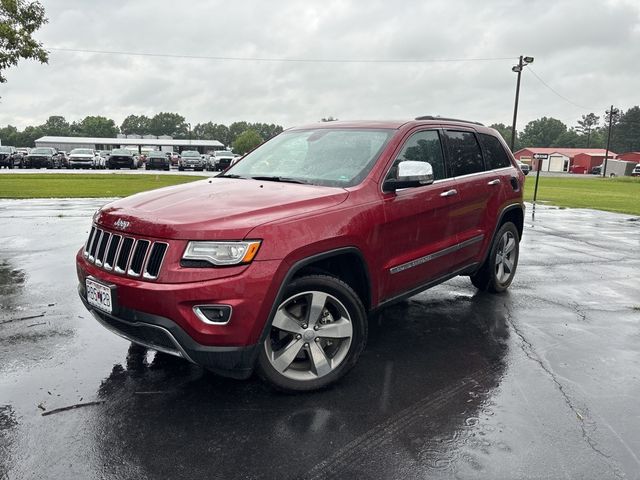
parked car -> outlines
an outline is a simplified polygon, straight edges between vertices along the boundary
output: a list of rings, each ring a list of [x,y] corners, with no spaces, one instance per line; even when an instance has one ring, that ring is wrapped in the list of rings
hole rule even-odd
[[[209,170],[221,171],[224,170],[230,166],[234,158],[234,154],[230,151],[226,150],[220,150],[214,152],[210,159],[209,166]]]
[[[78,148],[70,151],[69,156],[69,168],[76,169],[82,168],[87,169],[96,168],[98,163],[96,159],[99,155],[92,149],[84,148]]]
[[[197,151],[183,151],[179,160],[178,167],[179,170],[182,171],[186,169],[192,169],[195,171],[200,171],[204,170],[205,166],[205,161],[201,158],[201,154]]]
[[[59,155],[55,148],[49,147],[38,147],[31,149],[24,162],[25,168],[45,168],[50,169],[55,168],[59,168]]]
[[[0,168],[5,167],[10,169],[14,169],[14,164],[16,159],[19,155],[15,147],[11,146],[0,146]]]
[[[164,170],[169,171],[171,163],[170,160],[165,153],[159,151],[155,152],[150,152],[147,157],[146,170]]]
[[[601,175],[602,173],[602,165],[598,165],[600,166],[596,166],[591,169],[590,173],[596,175]]]
[[[519,161],[517,161],[517,164],[521,171],[527,176],[530,171],[530,165],[527,164]]]
[[[58,168],[69,168],[70,164],[69,163],[69,156],[68,156],[66,151],[58,151]]]
[[[118,169],[122,168],[137,169],[138,165],[137,160],[134,154],[130,151],[126,149],[113,149],[107,159],[107,167],[110,169]]]
[[[305,391],[326,387],[344,376],[356,363],[367,342],[368,314],[459,275],[469,276],[477,289],[500,293],[510,286],[516,271],[524,216],[523,193],[524,175],[498,132],[479,124],[436,117],[422,117],[408,122],[332,122],[289,129],[255,149],[223,174],[213,178],[135,195],[106,205],[94,215],[88,238],[76,257],[80,299],[97,320],[107,328],[137,344],[183,358],[224,375],[245,379],[256,369],[261,377],[280,390]]]
[[[631,174],[631,176],[636,177],[640,176],[640,164],[637,164],[634,168]]]

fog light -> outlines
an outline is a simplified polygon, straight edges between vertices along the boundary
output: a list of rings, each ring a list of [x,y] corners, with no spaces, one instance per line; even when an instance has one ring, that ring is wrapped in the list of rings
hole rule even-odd
[[[226,305],[198,305],[193,307],[193,311],[200,320],[207,324],[211,324],[218,325],[227,324],[231,318],[232,308]]]

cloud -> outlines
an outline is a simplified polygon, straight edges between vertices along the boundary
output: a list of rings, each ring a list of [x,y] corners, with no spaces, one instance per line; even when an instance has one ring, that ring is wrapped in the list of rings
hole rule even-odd
[[[517,57],[520,53],[536,57],[532,69],[562,96],[599,114],[612,103],[625,109],[638,103],[636,85],[640,67],[640,7],[635,1],[536,0],[428,1],[409,0],[404,2],[331,0],[298,2],[290,0],[228,2],[149,0],[126,1],[46,0],[44,4],[50,21],[37,35],[48,47],[211,56],[307,59],[380,59],[395,60]],[[330,115],[343,119],[408,118],[422,114],[440,114],[483,121],[510,123],[515,86],[513,59],[469,62],[381,63],[323,63],[202,60],[61,52],[53,51],[48,66],[26,61],[6,73],[10,83],[0,86],[0,125],[11,124],[19,126],[42,123],[49,115],[60,114],[73,121],[94,113],[109,116],[119,124],[128,113],[152,115],[161,111],[179,112],[193,124],[210,120],[227,124],[239,120],[279,123],[285,126],[313,122]],[[526,70],[523,75],[519,125],[544,115],[556,117],[571,125],[587,111],[558,97]]]

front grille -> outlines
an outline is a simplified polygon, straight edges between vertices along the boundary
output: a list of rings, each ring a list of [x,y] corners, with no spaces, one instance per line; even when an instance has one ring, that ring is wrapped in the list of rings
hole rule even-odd
[[[84,248],[84,256],[91,263],[106,270],[125,275],[136,277],[142,276],[148,280],[154,280],[158,277],[160,269],[168,248],[168,243],[159,242],[112,233],[97,227],[93,225]]]

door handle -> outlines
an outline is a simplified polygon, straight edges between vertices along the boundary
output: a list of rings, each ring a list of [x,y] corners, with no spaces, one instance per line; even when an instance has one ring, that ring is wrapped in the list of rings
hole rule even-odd
[[[493,180],[488,182],[488,185],[497,185],[501,183],[501,180],[499,179],[495,179]]]
[[[441,197],[448,197],[456,195],[458,193],[456,189],[450,189],[452,190],[448,190],[441,193],[440,194]]]

